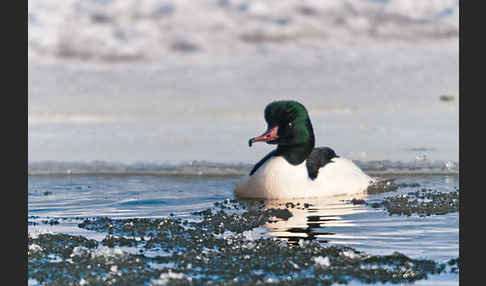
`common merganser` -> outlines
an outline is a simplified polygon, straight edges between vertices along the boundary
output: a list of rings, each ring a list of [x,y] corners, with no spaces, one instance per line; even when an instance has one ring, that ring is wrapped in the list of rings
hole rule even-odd
[[[362,193],[366,192],[368,186],[377,180],[367,175],[356,165],[350,160],[340,157],[330,147],[322,147],[314,148],[315,140],[312,125],[306,108],[297,101],[275,101],[266,106],[264,113],[265,120],[269,127],[263,135],[249,139],[249,146],[256,142],[265,142],[269,144],[277,144],[277,148],[269,153],[254,166],[250,173],[237,182],[234,192],[237,197],[246,198],[280,199],[303,198]]]

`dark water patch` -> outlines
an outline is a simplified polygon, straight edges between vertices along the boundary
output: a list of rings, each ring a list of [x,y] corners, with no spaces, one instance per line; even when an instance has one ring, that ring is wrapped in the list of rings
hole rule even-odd
[[[124,206],[122,205],[129,206],[150,205],[166,205],[170,203],[166,201],[168,200],[156,199],[150,199],[148,200],[135,200],[123,202],[119,203],[119,205]]]
[[[49,219],[61,221],[77,221],[87,219],[84,217],[60,217],[42,216],[31,215],[26,218],[31,219],[38,220],[42,218],[47,219]]]
[[[220,196],[215,196],[203,198],[179,198],[149,199],[131,200],[117,203],[118,206],[133,206],[135,207],[140,206],[144,206],[151,207],[159,205],[164,206],[190,205],[191,204],[206,202],[212,202],[212,201],[224,199],[224,195]],[[183,191],[172,190],[172,194],[183,193]]]
[[[59,208],[40,208],[31,210],[29,208],[29,213],[44,213],[55,212],[61,209]]]

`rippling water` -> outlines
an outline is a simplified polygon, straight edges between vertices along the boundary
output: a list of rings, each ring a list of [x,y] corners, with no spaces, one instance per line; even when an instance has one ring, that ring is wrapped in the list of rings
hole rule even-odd
[[[177,216],[190,216],[191,212],[212,207],[215,202],[233,198],[232,191],[238,177],[232,176],[219,177],[169,176],[109,175],[66,175],[62,176],[29,176],[28,215],[43,218],[73,218],[99,216],[107,216],[113,218],[146,217],[159,217],[173,214]],[[289,208],[293,216],[288,220],[265,225],[265,234],[292,241],[300,239],[314,239],[326,244],[336,244],[350,246],[368,253],[384,255],[399,251],[413,258],[427,258],[444,262],[459,255],[458,248],[458,213],[420,217],[416,215],[408,216],[390,215],[382,208],[373,208],[367,205],[353,205],[350,201],[353,197],[337,197],[324,199],[292,200],[293,204],[301,203],[296,207]],[[381,201],[384,197],[400,194],[406,194],[419,188],[429,188],[443,192],[454,191],[458,186],[458,175],[449,176],[433,175],[431,176],[407,176],[397,178],[396,183],[418,183],[421,187],[403,187],[396,192],[368,195],[361,198],[369,203]],[[56,231],[59,225],[29,225],[29,232],[34,233],[49,230]],[[285,205],[285,202],[272,201],[268,203],[268,207]],[[62,231],[74,232],[79,231],[76,226]]]

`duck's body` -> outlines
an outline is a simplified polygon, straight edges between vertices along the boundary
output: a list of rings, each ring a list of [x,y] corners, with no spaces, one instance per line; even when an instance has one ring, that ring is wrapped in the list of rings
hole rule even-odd
[[[238,197],[253,198],[276,199],[285,199],[317,197],[359,193],[365,192],[369,184],[374,181],[351,161],[344,158],[334,158],[332,163],[319,168],[318,176],[314,179],[309,178],[306,161],[296,166],[290,164],[281,156],[277,156],[269,159],[252,175],[247,175],[237,182],[234,192]]]
[[[376,180],[367,175],[356,165],[350,160],[337,156],[333,150],[327,147],[321,148],[314,148],[314,136],[310,120],[304,107],[299,103],[292,101],[282,101],[269,104],[265,110],[265,118],[269,125],[267,132],[261,136],[250,139],[249,144],[260,141],[278,145],[277,149],[271,152],[256,164],[249,174],[244,177],[236,184],[234,192],[236,196],[246,198],[281,199],[304,198],[356,194],[365,192],[369,185]]]

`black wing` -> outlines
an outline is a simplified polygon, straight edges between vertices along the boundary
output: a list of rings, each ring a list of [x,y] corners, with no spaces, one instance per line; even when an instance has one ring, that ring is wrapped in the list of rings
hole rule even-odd
[[[279,154],[276,149],[268,154],[254,166],[249,175],[251,176],[255,171],[269,159],[274,156],[278,156]]]
[[[306,165],[309,177],[313,180],[318,176],[319,169],[329,163],[333,163],[332,159],[339,157],[331,148],[327,147],[320,147],[318,148],[314,148],[309,156],[306,161]]]

